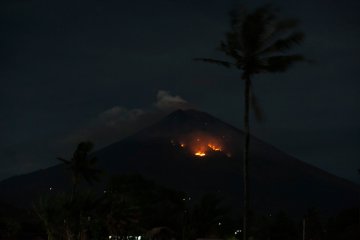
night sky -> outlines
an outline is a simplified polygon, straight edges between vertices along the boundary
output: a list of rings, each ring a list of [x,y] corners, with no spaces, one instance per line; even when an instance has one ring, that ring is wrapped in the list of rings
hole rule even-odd
[[[242,126],[242,112],[243,84],[240,80],[240,72],[194,61],[194,57],[210,57],[227,59],[216,49],[228,28],[228,12],[238,3],[242,3],[250,9],[269,1],[195,0],[136,0],[130,1],[98,0],[1,0],[0,5],[0,77],[1,83],[0,156],[1,162],[0,179],[57,164],[56,156],[68,157],[78,141],[91,138],[99,148],[117,140],[155,121],[168,112],[179,107],[193,107],[207,112],[238,127]],[[301,19],[301,28],[306,34],[306,40],[301,47],[293,49],[314,61],[296,65],[285,74],[263,75],[254,77],[254,88],[265,114],[265,121],[258,123],[252,121],[253,134],[291,155],[335,174],[359,182],[360,154],[359,68],[360,64],[360,0],[337,1],[321,0],[279,0],[273,2],[281,11],[281,16]]]

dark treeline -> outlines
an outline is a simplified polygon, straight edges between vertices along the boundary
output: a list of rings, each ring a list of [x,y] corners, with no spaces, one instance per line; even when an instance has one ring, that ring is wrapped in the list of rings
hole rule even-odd
[[[0,232],[0,239],[109,239],[109,235],[114,239],[133,239],[137,236],[142,236],[142,239],[190,239],[205,238],[242,239],[241,231],[242,221],[232,209],[224,204],[224,199],[215,194],[208,194],[197,200],[193,199],[185,193],[163,187],[138,175],[119,175],[111,178],[105,191],[100,194],[79,190],[72,200],[72,193],[53,194],[43,195],[34,205],[34,209],[18,209],[5,204],[1,204]],[[359,209],[347,209],[333,216],[324,218],[317,209],[309,209],[302,219],[289,216],[285,211],[274,214],[251,214],[250,219],[253,227],[250,231],[251,239],[268,240],[292,240],[303,239],[305,218],[305,239],[311,240],[359,239],[360,234],[359,219]]]
[[[59,158],[68,168],[72,182],[72,187],[67,191],[60,193],[48,192],[39,198],[33,205],[33,209],[19,209],[4,203],[0,203],[0,239],[38,239],[61,240],[130,239],[174,239],[191,240],[201,238],[232,239],[242,239],[243,223],[237,209],[233,209],[225,204],[225,200],[218,194],[209,193],[198,199],[194,199],[186,193],[164,187],[139,175],[117,175],[110,177],[103,190],[99,193],[98,188],[84,190],[79,184],[84,181],[90,184],[101,179],[102,172],[97,168],[97,159],[90,154],[93,147],[92,142],[82,142],[77,147],[71,160]],[[310,209],[300,218],[291,217],[285,212],[269,214],[250,212],[249,221],[252,227],[248,230],[250,238],[256,240],[317,240],[360,239],[360,212],[358,208],[344,210],[336,215],[325,218],[317,209]]]

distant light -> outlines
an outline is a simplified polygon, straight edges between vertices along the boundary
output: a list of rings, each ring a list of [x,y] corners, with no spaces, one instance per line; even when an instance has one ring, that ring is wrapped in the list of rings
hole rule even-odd
[[[186,199],[184,198],[181,200],[186,201]]]
[[[51,187],[49,189],[51,192],[53,188]]]
[[[218,226],[221,226],[223,224],[220,222],[219,221]]]
[[[103,191],[105,195],[107,192],[106,190]]]
[[[109,239],[113,238],[111,237],[113,236],[109,236]]]
[[[188,199],[190,202],[191,198],[191,197],[189,197]]]

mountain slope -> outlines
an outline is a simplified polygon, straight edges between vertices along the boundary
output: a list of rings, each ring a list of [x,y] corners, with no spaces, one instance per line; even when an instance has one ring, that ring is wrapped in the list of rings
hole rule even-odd
[[[166,186],[185,191],[195,199],[206,192],[216,192],[223,196],[234,206],[239,209],[241,205],[242,185],[242,154],[243,132],[205,113],[193,110],[177,110],[157,123],[125,139],[100,150],[95,153],[99,160],[100,167],[106,171],[108,175],[123,173],[139,173]],[[325,211],[332,211],[359,203],[359,186],[296,159],[252,136],[250,154],[251,192],[253,208],[259,211],[277,211],[281,209],[296,213],[304,212],[307,207],[317,207]],[[33,200],[39,193],[65,189],[69,184],[65,177],[63,164],[54,167],[25,175],[11,178],[0,183],[0,196],[14,202],[25,203],[29,201],[21,196],[27,196]],[[98,189],[105,188],[99,184]]]

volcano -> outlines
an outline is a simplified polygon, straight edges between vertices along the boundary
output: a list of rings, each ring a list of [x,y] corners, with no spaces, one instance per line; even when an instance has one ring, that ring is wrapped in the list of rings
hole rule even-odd
[[[242,201],[242,157],[243,135],[242,131],[206,113],[194,110],[179,110],[172,113],[157,123],[144,129],[133,135],[100,150],[94,153],[99,160],[99,167],[105,171],[108,177],[117,174],[139,174],[167,187],[186,192],[190,196],[195,199],[206,193],[217,193],[237,209],[241,209]],[[355,206],[359,203],[360,187],[356,184],[333,175],[299,160],[252,136],[250,142],[250,184],[252,208],[257,211],[268,212],[283,210],[292,213],[303,213],[308,208],[314,207],[326,212],[332,212],[343,208]],[[59,165],[27,174],[10,178],[0,183],[0,195],[3,200],[20,205],[28,204],[40,195],[50,191],[61,191],[70,186],[63,165]],[[104,185],[99,184],[96,188],[104,190]]]

